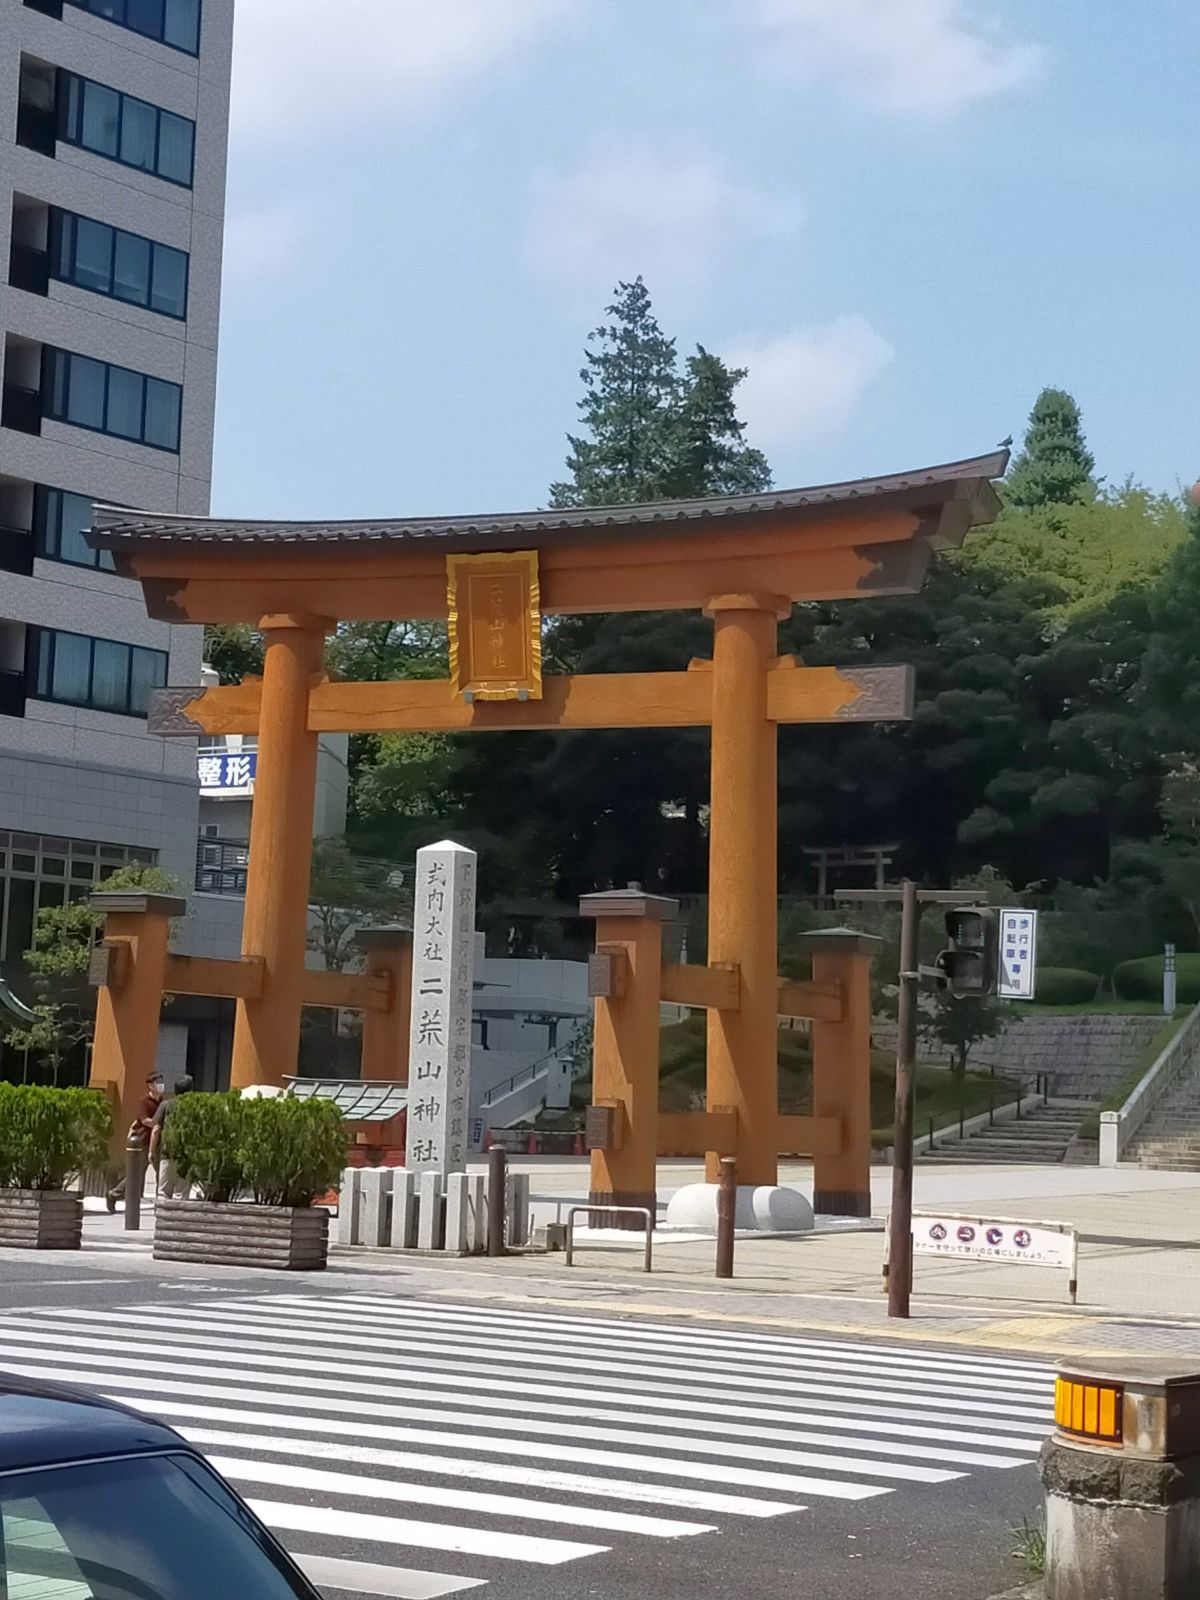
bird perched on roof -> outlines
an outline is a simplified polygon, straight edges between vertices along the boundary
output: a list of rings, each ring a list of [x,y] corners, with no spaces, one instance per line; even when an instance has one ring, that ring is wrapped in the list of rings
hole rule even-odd
[[[998,448],[1008,449],[1013,445],[1013,437],[1011,434],[1003,440],[999,442]]]

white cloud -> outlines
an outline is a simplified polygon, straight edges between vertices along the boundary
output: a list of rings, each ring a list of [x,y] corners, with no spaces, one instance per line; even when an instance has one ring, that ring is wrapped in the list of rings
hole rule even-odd
[[[732,245],[791,230],[798,219],[797,208],[735,179],[720,163],[706,156],[628,147],[606,151],[567,171],[545,176],[536,187],[528,244],[533,264],[554,281],[592,296],[609,290],[619,280],[644,275],[653,294],[665,287],[679,295],[699,286],[718,269]]]
[[[730,365],[747,369],[747,376],[737,391],[738,410],[747,425],[747,440],[763,449],[814,441],[835,434],[848,421],[867,389],[894,359],[894,347],[860,315],[843,315],[822,326],[803,328],[760,342],[748,341],[722,354]]]
[[[754,0],[754,21],[768,36],[771,67],[791,70],[810,80],[846,86],[885,111],[934,117],[952,114],[975,101],[1016,89],[1038,75],[1045,56],[1038,45],[1002,38],[976,0]]]
[[[300,207],[281,202],[255,211],[234,211],[226,218],[224,234],[224,272],[226,277],[258,278],[294,263],[306,236],[307,229]]]
[[[236,10],[232,118],[235,128],[289,135],[298,125],[329,126],[331,120],[348,117],[380,124],[396,114],[419,112],[447,92],[481,73],[507,54],[532,43],[552,21],[568,13],[568,0],[241,0]]]

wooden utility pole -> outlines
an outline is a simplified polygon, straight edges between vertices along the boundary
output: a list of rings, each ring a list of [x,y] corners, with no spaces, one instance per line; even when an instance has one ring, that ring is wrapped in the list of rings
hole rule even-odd
[[[890,1211],[887,1280],[889,1317],[908,1318],[910,1314],[912,1271],[913,1134],[919,981],[922,975],[919,963],[919,926],[925,904],[964,905],[979,899],[976,890],[923,890],[908,878],[896,889],[835,892],[838,901],[880,904],[901,902],[898,1015],[893,1150],[892,1203]]]

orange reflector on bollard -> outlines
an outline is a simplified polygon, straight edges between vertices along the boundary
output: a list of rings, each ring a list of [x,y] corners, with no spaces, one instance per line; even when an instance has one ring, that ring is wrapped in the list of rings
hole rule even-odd
[[[1059,1376],[1056,1380],[1055,1405],[1055,1423],[1060,1432],[1103,1444],[1120,1444],[1123,1438],[1122,1413],[1123,1389],[1121,1385],[1085,1381]]]

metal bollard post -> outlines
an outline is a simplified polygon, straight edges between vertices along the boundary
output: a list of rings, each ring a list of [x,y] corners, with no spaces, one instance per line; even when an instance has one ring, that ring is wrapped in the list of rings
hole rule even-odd
[[[719,1279],[731,1279],[733,1275],[737,1187],[736,1162],[733,1157],[722,1157],[720,1163],[717,1203],[717,1235],[715,1276]]]
[[[507,1156],[503,1148],[493,1146],[488,1153],[487,1236],[487,1253],[489,1257],[503,1257],[505,1253],[505,1202],[507,1183]]]
[[[141,1225],[141,1203],[148,1153],[144,1146],[130,1142],[126,1146],[124,1213],[124,1231],[138,1231]]]

